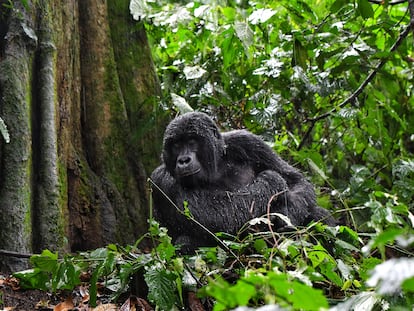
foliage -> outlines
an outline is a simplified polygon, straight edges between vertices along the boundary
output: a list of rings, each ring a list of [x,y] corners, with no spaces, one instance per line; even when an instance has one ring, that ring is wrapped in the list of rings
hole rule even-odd
[[[139,27],[145,26],[152,44],[153,55],[163,88],[165,109],[184,111],[195,109],[210,112],[224,128],[246,128],[264,137],[284,157],[313,173],[312,181],[319,187],[318,204],[333,211],[343,225],[330,227],[316,223],[284,233],[253,232],[224,240],[227,246],[199,249],[195,256],[181,256],[169,238],[167,230],[151,220],[149,236],[155,243],[151,253],[140,252],[136,246],[123,247],[111,245],[104,249],[59,259],[56,254],[47,251],[32,258],[33,269],[17,274],[24,286],[54,289],[69,288],[79,284],[81,272],[90,274],[90,292],[96,296],[96,281],[105,283],[116,298],[127,289],[132,275],[141,274],[149,289],[148,299],[161,310],[186,307],[186,291],[196,291],[204,305],[215,310],[225,310],[243,306],[255,308],[264,305],[275,305],[288,310],[317,310],[329,307],[333,310],[386,309],[411,310],[414,303],[413,258],[414,242],[414,162],[413,158],[414,142],[414,97],[413,40],[408,27],[410,17],[406,2],[393,5],[393,1],[334,0],[316,1],[301,0],[261,1],[146,1],[132,0],[130,9]]]
[[[385,230],[381,237],[363,238],[347,226],[329,227],[316,223],[307,228],[299,228],[295,231],[278,234],[271,232],[251,233],[243,238],[225,241],[231,250],[216,247],[199,249],[194,256],[180,256],[176,246],[172,245],[166,229],[151,220],[149,232],[155,246],[150,253],[143,253],[134,246],[124,248],[114,245],[81,254],[58,258],[57,254],[46,250],[40,255],[31,257],[32,269],[15,273],[22,287],[49,290],[72,289],[83,282],[89,283],[90,305],[95,306],[99,286],[111,291],[113,300],[127,290],[134,275],[143,275],[149,291],[148,300],[162,310],[169,310],[175,307],[182,308],[186,306],[185,293],[189,291],[197,291],[205,305],[212,305],[214,310],[226,310],[241,306],[259,306],[265,304],[277,305],[286,310],[319,310],[330,305],[340,310],[358,308],[369,300],[373,306],[387,303],[395,307],[414,304],[413,286],[412,259],[391,259],[379,265],[383,261],[375,254],[387,246],[396,250],[413,243],[413,237],[406,231]],[[404,293],[399,298],[395,300],[395,293]],[[377,293],[372,292],[372,288],[377,288]],[[392,276],[393,283],[388,282]],[[413,255],[406,250],[407,255]]]
[[[382,5],[372,4],[366,0],[352,1],[261,1],[255,2],[195,1],[184,4],[165,1],[156,2],[133,0],[130,7],[134,18],[144,20],[152,44],[154,57],[164,92],[166,110],[171,108],[170,101],[181,112],[186,103],[194,109],[209,111],[226,128],[244,127],[261,135],[273,145],[278,152],[305,167],[311,162],[319,174],[314,179],[321,187],[330,186],[332,198],[322,201],[329,208],[334,200],[347,209],[363,205],[369,198],[370,190],[394,193],[398,184],[393,173],[401,163],[409,163],[412,154],[414,136],[408,125],[413,123],[413,71],[412,66],[413,40],[408,35],[409,16],[407,3],[392,5],[386,1]],[[359,227],[367,218],[351,224]],[[403,203],[412,204],[406,194]]]

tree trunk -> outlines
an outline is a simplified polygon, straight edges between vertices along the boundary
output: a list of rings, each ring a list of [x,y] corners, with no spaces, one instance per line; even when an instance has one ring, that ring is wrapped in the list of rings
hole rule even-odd
[[[11,142],[7,143],[0,138],[0,249],[24,253],[38,252],[46,248],[62,252],[91,249],[113,242],[132,243],[147,230],[147,216],[146,169],[151,170],[157,165],[162,133],[164,114],[159,110],[158,99],[160,91],[145,33],[142,27],[133,22],[128,9],[129,0],[106,1],[90,0],[40,0],[28,3],[28,7],[23,7],[23,1],[13,1],[13,8],[5,8],[6,1],[0,1],[0,116],[8,127]],[[0,257],[0,270],[15,271],[26,267],[28,261],[10,257]]]

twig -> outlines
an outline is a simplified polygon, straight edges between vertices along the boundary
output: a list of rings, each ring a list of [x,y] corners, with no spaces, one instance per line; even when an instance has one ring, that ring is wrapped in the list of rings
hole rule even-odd
[[[178,207],[166,194],[154,181],[149,178],[148,179],[148,180],[151,184],[157,188],[157,190],[161,192],[162,194],[178,212],[186,217],[208,233],[210,235],[225,249],[233,255],[242,267],[246,267],[244,265],[236,254],[232,251],[230,247],[228,246],[221,240],[210,230],[193,217],[193,215],[188,216],[185,212]]]
[[[274,243],[274,246],[277,246],[278,242],[276,238],[275,233],[273,230],[272,224],[271,221],[271,207],[273,200],[279,196],[280,195],[287,192],[287,189],[285,189],[271,196],[271,197],[268,202],[267,206],[267,210],[268,226],[270,232],[271,232]]]

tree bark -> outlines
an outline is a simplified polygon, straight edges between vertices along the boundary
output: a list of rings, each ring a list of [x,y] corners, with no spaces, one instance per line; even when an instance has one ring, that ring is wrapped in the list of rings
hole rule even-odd
[[[10,136],[10,144],[0,140],[0,213],[0,249],[11,252],[38,252],[46,248],[62,252],[92,249],[110,243],[132,243],[147,230],[147,215],[146,170],[151,171],[158,163],[165,114],[159,109],[158,100],[161,93],[152,61],[147,39],[143,28],[133,22],[128,9],[129,0],[110,1],[86,0],[39,0],[24,7],[20,1],[14,1],[14,7],[0,16],[0,96],[0,116],[6,123]],[[27,266],[27,259],[0,256],[0,270],[15,271]]]

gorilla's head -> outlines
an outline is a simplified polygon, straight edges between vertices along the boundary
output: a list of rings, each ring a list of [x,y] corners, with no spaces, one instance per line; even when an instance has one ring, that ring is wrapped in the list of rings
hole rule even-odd
[[[163,150],[162,157],[168,171],[173,176],[181,183],[189,187],[212,183],[218,176],[218,169],[220,161],[224,152],[224,141],[215,123],[206,114],[198,112],[191,112],[182,115],[176,118],[168,125],[164,135]]]

